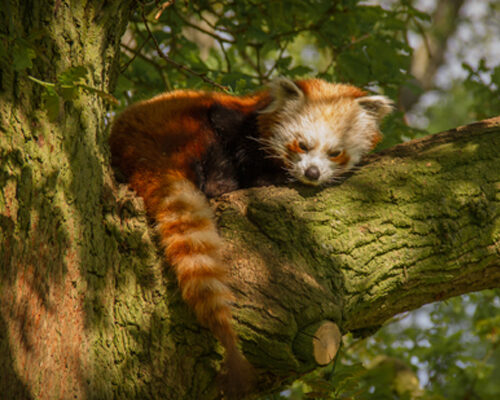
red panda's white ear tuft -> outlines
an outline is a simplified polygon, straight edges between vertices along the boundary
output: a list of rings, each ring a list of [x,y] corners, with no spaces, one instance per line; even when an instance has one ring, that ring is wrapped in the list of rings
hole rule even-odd
[[[379,95],[369,96],[361,97],[356,100],[361,107],[370,114],[374,115],[379,121],[385,116],[390,113],[394,110],[394,104],[392,100],[385,96]]]
[[[267,108],[261,111],[265,113],[273,112],[287,104],[300,102],[304,97],[304,93],[292,80],[282,77],[274,79],[268,86],[271,97],[271,102]]]

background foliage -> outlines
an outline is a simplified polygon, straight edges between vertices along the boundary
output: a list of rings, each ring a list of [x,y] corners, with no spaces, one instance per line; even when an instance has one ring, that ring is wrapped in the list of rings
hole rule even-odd
[[[386,121],[382,148],[425,134],[500,114],[500,54],[492,55],[484,51],[497,36],[500,5],[496,0],[469,1],[459,0],[434,1],[390,0],[384,1],[332,0],[250,0],[142,1],[123,39],[119,78],[113,95],[85,85],[88,66],[73,68],[47,82],[34,75],[29,78],[41,85],[45,107],[55,119],[64,101],[70,101],[77,90],[93,91],[110,102],[110,112],[118,112],[130,103],[153,96],[163,91],[189,87],[243,93],[256,89],[274,77],[284,75],[294,78],[317,76],[332,81],[352,83],[372,92],[386,94],[395,100],[399,110]],[[471,294],[446,302],[428,306],[401,318],[365,339],[346,338],[342,353],[334,365],[315,372],[280,393],[269,395],[268,399],[286,398],[295,399],[487,399],[500,398],[500,294],[499,290]],[[18,73],[33,67],[32,59],[45,57],[36,46],[36,34],[26,38],[10,37],[0,34],[0,68],[10,62]],[[467,25],[473,32],[468,41],[460,37],[460,33]],[[480,8],[483,13],[472,23],[474,11]],[[474,44],[482,45],[474,51]]]
[[[340,361],[335,365],[313,373],[308,377],[293,384],[289,391],[268,397],[268,399],[290,398],[295,399],[395,399],[423,399],[427,400],[468,399],[494,399],[500,395],[500,353],[499,349],[500,299],[498,290],[490,290],[455,298],[448,301],[426,306],[421,309],[403,316],[398,320],[388,324],[374,335],[362,340],[346,338]]]
[[[379,6],[361,6],[358,1],[313,1],[291,0],[287,1],[218,1],[172,2],[162,11],[154,4],[144,7],[135,15],[123,44],[124,58],[116,95],[124,105],[142,98],[148,98],[162,90],[188,87],[213,89],[215,82],[228,90],[243,93],[260,87],[274,77],[283,75],[295,78],[317,76],[332,81],[347,82],[397,98],[399,89],[408,79],[411,62],[411,52],[406,33],[408,24],[429,19],[427,15],[414,8],[411,2],[402,2],[396,7],[385,9]],[[415,132],[403,123],[402,115],[400,111],[389,120],[385,145],[395,144],[404,136],[414,138]],[[179,65],[188,66],[191,72],[181,69]]]

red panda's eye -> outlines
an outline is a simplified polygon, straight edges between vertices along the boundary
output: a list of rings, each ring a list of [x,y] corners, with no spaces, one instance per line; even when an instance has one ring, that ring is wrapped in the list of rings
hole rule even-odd
[[[308,151],[309,149],[309,148],[306,143],[305,143],[301,141],[301,142],[298,143],[300,149],[304,151]]]
[[[342,152],[343,151],[330,151],[329,150],[328,155],[331,158],[335,158],[339,156]]]

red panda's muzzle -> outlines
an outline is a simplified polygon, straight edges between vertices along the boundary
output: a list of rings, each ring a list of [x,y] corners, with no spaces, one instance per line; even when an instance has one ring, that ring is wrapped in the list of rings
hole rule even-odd
[[[314,165],[307,168],[304,174],[307,179],[311,181],[316,181],[319,179],[320,175],[320,170]]]

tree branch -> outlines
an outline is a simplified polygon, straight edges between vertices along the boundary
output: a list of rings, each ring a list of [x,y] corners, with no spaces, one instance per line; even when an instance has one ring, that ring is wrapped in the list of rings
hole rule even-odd
[[[304,333],[314,331],[320,322],[331,321],[339,325],[342,331],[370,332],[398,313],[414,309],[424,304],[473,291],[500,286],[500,117],[404,144],[372,156],[360,170],[339,186],[322,189],[300,187],[282,188],[272,187],[251,189],[228,194],[215,202],[221,230],[228,243],[226,259],[233,269],[234,289],[237,294],[235,312],[245,352],[256,366],[283,376],[313,368],[318,362],[310,344],[304,348]]]

